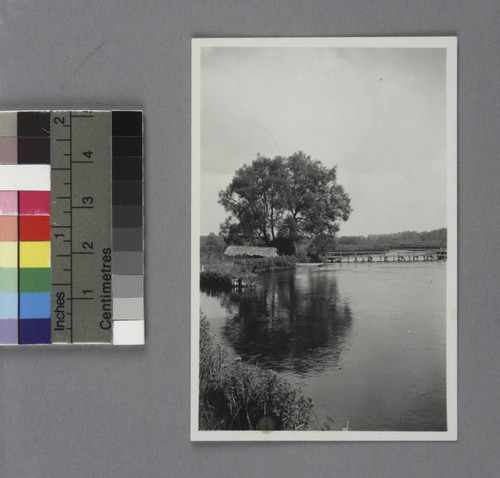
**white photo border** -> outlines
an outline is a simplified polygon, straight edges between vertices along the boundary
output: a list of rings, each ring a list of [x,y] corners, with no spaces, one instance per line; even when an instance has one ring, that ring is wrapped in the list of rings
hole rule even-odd
[[[457,441],[457,260],[458,256],[457,241],[457,38],[452,36],[438,37],[369,37],[307,38],[217,38],[192,40],[192,146],[191,179],[191,395],[191,425],[190,436],[192,441],[397,441]],[[446,325],[447,431],[425,432],[368,431],[200,431],[198,424],[199,390],[199,323],[200,295],[199,291],[200,203],[201,130],[200,126],[201,110],[201,50],[205,47],[299,47],[312,48],[433,48],[446,49],[446,105],[447,199],[447,246]]]

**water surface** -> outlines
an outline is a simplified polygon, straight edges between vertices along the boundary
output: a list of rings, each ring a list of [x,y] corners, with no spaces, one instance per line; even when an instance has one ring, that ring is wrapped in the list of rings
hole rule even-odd
[[[297,269],[259,275],[257,289],[241,292],[201,291],[201,308],[208,318],[216,341],[244,360],[258,361],[261,365],[275,371],[301,387],[304,394],[313,398],[315,417],[311,427],[318,430],[328,417],[334,420],[331,429],[340,429],[349,421],[350,430],[446,431],[445,308],[446,263],[414,263],[333,264],[322,267],[297,267]]]

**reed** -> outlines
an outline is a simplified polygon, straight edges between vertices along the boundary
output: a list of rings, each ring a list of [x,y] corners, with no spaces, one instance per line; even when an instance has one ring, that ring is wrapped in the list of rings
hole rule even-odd
[[[201,314],[200,323],[200,359],[199,382],[199,430],[256,430],[263,429],[286,430],[306,430],[310,424],[313,405],[312,399],[305,397],[300,390],[270,371],[263,368],[257,364],[251,365],[230,357],[222,347],[213,345],[207,318]]]

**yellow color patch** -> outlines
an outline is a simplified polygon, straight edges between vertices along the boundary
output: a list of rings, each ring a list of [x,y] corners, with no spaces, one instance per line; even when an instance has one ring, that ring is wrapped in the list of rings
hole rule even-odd
[[[0,242],[0,267],[5,268],[17,268],[17,254],[18,250],[17,242],[12,242]]]
[[[50,267],[50,241],[44,241],[42,242],[20,242],[20,268],[46,268]]]

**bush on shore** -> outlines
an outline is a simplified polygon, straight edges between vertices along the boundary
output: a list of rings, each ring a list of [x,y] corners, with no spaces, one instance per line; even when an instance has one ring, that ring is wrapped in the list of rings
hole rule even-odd
[[[296,258],[291,256],[279,256],[272,258],[251,258],[231,259],[225,262],[204,265],[203,269],[200,273],[200,286],[205,287],[220,288],[224,289],[232,286],[233,279],[239,279],[246,284],[251,284],[254,282],[256,273],[267,272],[295,267],[296,262]]]
[[[297,261],[294,256],[277,256],[279,257],[261,258],[248,258],[235,260],[235,265],[238,265],[242,268],[254,273],[261,272],[266,272],[294,267]]]
[[[200,287],[211,287],[226,288],[230,288],[232,284],[232,275],[227,272],[214,270],[200,272]]]
[[[250,365],[229,357],[226,351],[220,346],[214,347],[210,336],[208,320],[201,314],[200,323],[200,359],[199,382],[199,430],[254,430],[263,429],[263,422],[272,427],[264,429],[286,430],[306,430],[310,422],[313,405],[311,399],[303,396],[300,390],[296,388],[272,372],[264,369],[257,365]]]

